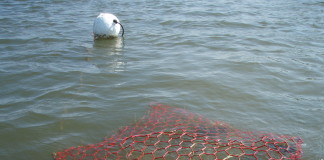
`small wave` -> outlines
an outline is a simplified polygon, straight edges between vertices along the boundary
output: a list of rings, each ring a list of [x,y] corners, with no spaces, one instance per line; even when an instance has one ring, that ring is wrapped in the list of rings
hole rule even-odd
[[[288,44],[283,43],[275,42],[272,40],[267,40],[255,38],[246,38],[245,41],[246,41],[254,43],[261,45],[272,46],[278,46],[291,48],[294,47]]]
[[[33,42],[37,42],[37,39],[39,38],[30,38],[26,39],[14,38],[10,39],[12,38],[4,38],[0,39],[0,44],[6,44],[4,45],[13,44],[23,44]]]
[[[222,20],[224,21],[220,21],[219,24],[221,26],[228,28],[254,28],[259,27],[259,26],[251,24],[252,23],[245,23],[234,21],[236,22],[232,21],[228,21]]]
[[[49,38],[39,38],[39,41],[42,42],[60,42],[63,40],[60,38],[53,38],[47,37]]]

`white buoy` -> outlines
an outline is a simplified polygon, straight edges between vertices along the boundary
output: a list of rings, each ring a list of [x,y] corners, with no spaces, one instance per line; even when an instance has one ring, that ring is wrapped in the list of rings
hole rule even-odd
[[[93,29],[94,39],[119,37],[118,36],[121,28],[123,29],[122,34],[123,37],[124,31],[123,27],[118,19],[115,15],[108,13],[100,13],[98,17],[96,18],[94,22]]]

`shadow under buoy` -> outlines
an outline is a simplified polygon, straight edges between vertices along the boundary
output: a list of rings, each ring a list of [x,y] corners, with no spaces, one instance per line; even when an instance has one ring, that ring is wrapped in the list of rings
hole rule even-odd
[[[102,52],[106,52],[102,54],[117,55],[121,54],[122,51],[124,46],[124,42],[122,37],[115,37],[113,38],[106,38],[98,39],[93,42],[93,49],[97,49],[101,51]]]

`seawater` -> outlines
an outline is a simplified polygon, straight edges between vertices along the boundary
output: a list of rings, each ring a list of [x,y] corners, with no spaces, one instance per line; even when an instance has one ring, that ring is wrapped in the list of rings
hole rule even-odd
[[[51,159],[51,154],[69,147],[100,142],[122,126],[132,124],[149,109],[148,104],[152,102],[160,102],[171,106],[180,107],[214,120],[224,121],[239,129],[251,131],[263,131],[302,137],[304,141],[303,150],[303,159],[324,159],[324,153],[324,42],[324,2],[320,0],[233,0],[203,1],[189,0],[182,1],[168,0],[164,1],[132,0],[117,1],[95,0],[1,0],[0,6],[0,159]],[[126,30],[123,38],[93,42],[92,25],[95,18],[100,12],[109,12],[117,15]]]

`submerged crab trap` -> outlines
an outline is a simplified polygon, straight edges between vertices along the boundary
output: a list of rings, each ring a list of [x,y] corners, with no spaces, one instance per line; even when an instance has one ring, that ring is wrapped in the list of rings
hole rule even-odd
[[[271,133],[243,131],[232,127],[228,124],[222,122],[210,120],[200,115],[192,113],[184,109],[179,108],[175,108],[161,104],[151,105],[149,112],[134,124],[122,128],[109,138],[99,143],[76,147],[72,147],[54,154],[54,160],[142,160],[149,160],[153,159],[164,160],[264,160],[268,159],[273,160],[297,160],[301,158],[301,150],[302,138]]]

